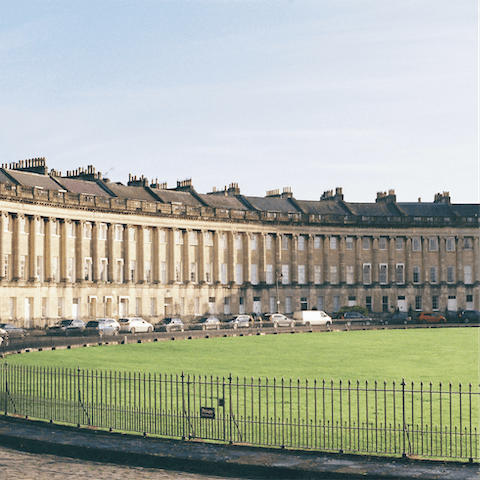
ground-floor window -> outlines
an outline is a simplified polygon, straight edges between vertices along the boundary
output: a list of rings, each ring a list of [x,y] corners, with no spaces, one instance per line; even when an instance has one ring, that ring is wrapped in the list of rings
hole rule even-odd
[[[422,296],[416,296],[415,299],[415,310],[417,311],[421,311],[422,309]]]
[[[302,297],[301,300],[300,304],[301,310],[308,310],[308,299],[306,297]]]

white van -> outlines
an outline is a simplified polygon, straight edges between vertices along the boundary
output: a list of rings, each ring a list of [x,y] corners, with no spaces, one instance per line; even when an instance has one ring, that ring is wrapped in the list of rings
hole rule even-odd
[[[299,325],[311,326],[316,325],[332,325],[332,318],[323,311],[317,310],[304,310],[302,311],[298,311],[294,313],[293,317]]]

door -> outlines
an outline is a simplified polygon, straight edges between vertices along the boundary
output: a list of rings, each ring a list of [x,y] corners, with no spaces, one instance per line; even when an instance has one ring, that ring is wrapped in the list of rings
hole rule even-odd
[[[458,308],[457,305],[457,301],[456,296],[450,296],[448,297],[447,310],[452,312],[456,312]]]
[[[408,310],[408,308],[406,298],[405,296],[398,296],[397,305],[398,310],[402,312],[407,312]]]

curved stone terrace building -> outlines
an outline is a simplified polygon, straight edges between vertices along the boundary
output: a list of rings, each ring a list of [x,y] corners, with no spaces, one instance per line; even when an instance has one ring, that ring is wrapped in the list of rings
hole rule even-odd
[[[90,318],[104,316],[140,315],[154,321],[165,316],[180,315],[189,319],[210,313],[220,315],[241,313],[281,311],[288,314],[296,310],[316,308],[332,313],[346,305],[363,305],[375,315],[395,310],[436,311],[480,308],[479,204],[452,204],[448,193],[436,194],[433,202],[398,203],[394,191],[378,193],[375,203],[345,203],[341,188],[325,192],[318,201],[296,200],[289,189],[269,191],[265,197],[242,196],[238,185],[205,194],[197,194],[190,180],[178,181],[176,188],[132,176],[126,185],[111,182],[91,167],[63,174],[54,170],[48,171],[44,157],[3,165],[0,171],[0,318],[26,327],[41,326],[61,318]]]

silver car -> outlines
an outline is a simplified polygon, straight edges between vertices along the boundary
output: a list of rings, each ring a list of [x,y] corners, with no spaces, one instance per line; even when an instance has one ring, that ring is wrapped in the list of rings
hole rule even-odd
[[[282,314],[276,313],[271,315],[270,314],[269,320],[273,323],[273,327],[276,328],[280,326],[287,326],[293,328],[295,325],[295,320],[287,317]]]
[[[184,330],[184,323],[181,319],[177,317],[172,317],[174,318],[166,318],[157,324],[155,326],[155,331],[165,331],[167,332],[176,331],[174,330],[183,332]]]
[[[234,329],[241,328],[249,328],[253,323],[253,318],[249,315],[242,314],[244,315],[239,315],[230,319],[226,322],[226,326],[227,326]]]
[[[217,329],[217,331],[220,327],[220,321],[217,317],[211,316],[209,317],[205,317],[201,319],[198,323],[201,329],[203,330],[212,329]]]

